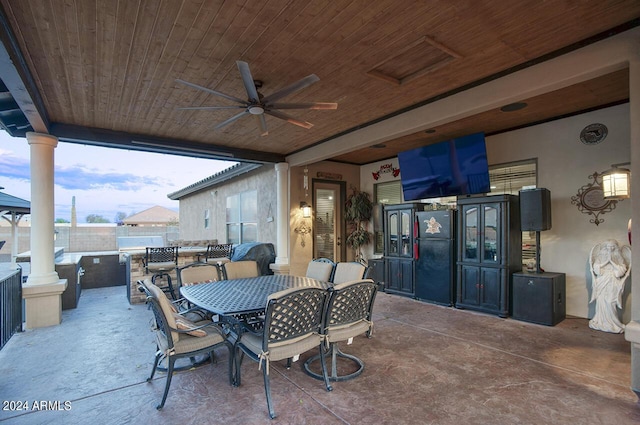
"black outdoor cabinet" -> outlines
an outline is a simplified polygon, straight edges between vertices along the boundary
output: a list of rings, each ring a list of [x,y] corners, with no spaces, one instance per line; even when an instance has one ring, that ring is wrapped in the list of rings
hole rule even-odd
[[[414,282],[414,248],[415,240],[413,228],[415,212],[424,210],[424,204],[412,203],[405,204],[384,205],[384,227],[385,231],[384,238],[385,282],[385,291],[413,297],[415,293]]]
[[[380,258],[378,259],[368,259],[368,277],[374,281],[378,286],[379,290],[384,288],[385,274],[384,259]]]
[[[456,307],[472,309],[507,317],[510,313],[510,290],[512,274],[522,269],[522,257],[521,253],[522,235],[520,227],[519,198],[514,195],[497,195],[493,196],[458,198],[457,294]]]

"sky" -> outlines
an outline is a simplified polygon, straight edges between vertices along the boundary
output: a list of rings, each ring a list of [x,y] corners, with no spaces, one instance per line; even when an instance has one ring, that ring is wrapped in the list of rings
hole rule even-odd
[[[74,196],[78,223],[86,223],[86,217],[91,214],[99,215],[113,223],[120,212],[128,216],[157,205],[178,211],[178,201],[170,200],[167,195],[208,177],[235,164],[235,162],[225,161],[89,146],[75,143],[59,142],[54,152],[55,169],[54,174],[55,219],[71,220],[72,201]],[[26,138],[13,138],[5,131],[0,129],[0,185],[4,193],[31,201],[30,172],[30,148]]]

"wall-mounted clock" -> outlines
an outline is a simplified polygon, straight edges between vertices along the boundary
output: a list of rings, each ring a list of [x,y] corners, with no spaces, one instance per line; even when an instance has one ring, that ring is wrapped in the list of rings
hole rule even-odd
[[[587,126],[581,131],[580,135],[580,139],[583,144],[590,145],[594,145],[599,143],[603,141],[606,137],[608,133],[608,128],[603,124],[599,123],[595,123]]]

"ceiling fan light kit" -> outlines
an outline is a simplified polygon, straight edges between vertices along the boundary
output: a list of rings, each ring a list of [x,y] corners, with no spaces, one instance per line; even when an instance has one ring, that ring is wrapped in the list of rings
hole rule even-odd
[[[256,90],[263,85],[261,80],[254,80],[248,64],[242,61],[236,61],[247,95],[248,101],[179,79],[174,81],[219,97],[238,103],[240,105],[228,106],[198,106],[177,108],[181,110],[212,110],[235,109],[243,109],[245,110],[216,125],[217,130],[245,116],[250,115],[256,116],[258,129],[263,137],[268,134],[266,122],[264,115],[265,114],[281,119],[295,125],[308,129],[314,125],[310,122],[298,120],[280,111],[282,109],[332,110],[337,109],[337,103],[327,102],[287,103],[276,103],[281,99],[307,87],[320,80],[314,73],[268,96],[263,96]]]

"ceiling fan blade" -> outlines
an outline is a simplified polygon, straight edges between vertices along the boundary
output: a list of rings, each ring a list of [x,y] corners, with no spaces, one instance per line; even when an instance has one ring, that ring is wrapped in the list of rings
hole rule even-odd
[[[246,62],[240,61],[236,61],[239,70],[250,102],[258,102],[260,101],[259,97],[249,66]]]
[[[300,90],[307,87],[316,82],[320,80],[314,73],[268,96],[263,99],[263,104],[272,103],[276,101]]]
[[[261,134],[259,135],[264,136],[268,135],[268,131],[266,121],[264,114],[258,114],[260,115],[255,115],[258,128]]]
[[[323,102],[315,102],[311,103],[279,103],[266,105],[269,107],[275,109],[299,109],[322,110],[333,110],[337,109],[338,105],[337,103]]]
[[[180,107],[175,109],[180,110],[216,110],[233,109],[237,109],[239,108],[244,109],[247,107],[244,105],[238,105],[236,106],[212,106],[190,107]]]
[[[208,93],[221,97],[226,98],[226,99],[240,103],[247,106],[248,102],[246,100],[240,99],[214,90],[192,83],[179,79],[174,80],[177,82]]]
[[[249,115],[249,112],[245,110],[245,111],[233,116],[230,118],[216,125],[215,129],[218,129],[223,127],[233,122],[246,115]]]
[[[298,120],[286,114],[282,113],[278,111],[270,110],[265,110],[264,114],[265,113],[286,121],[292,124],[308,129],[310,129],[313,125],[312,123]]]

